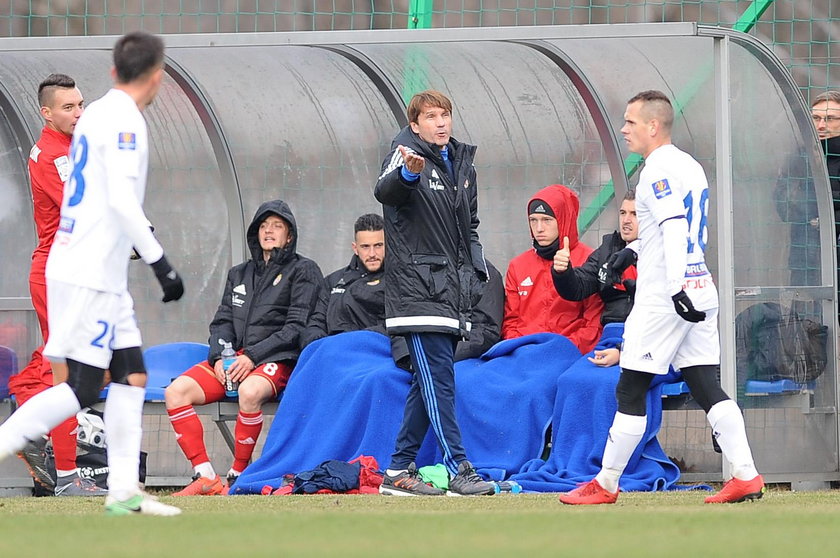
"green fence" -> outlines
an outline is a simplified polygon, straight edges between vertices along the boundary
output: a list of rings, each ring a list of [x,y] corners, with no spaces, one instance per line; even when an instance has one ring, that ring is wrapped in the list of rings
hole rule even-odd
[[[390,29],[425,27],[463,27],[690,21],[735,28],[739,21],[757,21],[748,31],[771,46],[792,72],[806,99],[824,90],[840,87],[840,10],[835,0],[664,0],[283,0],[0,0],[0,35],[13,37],[118,34],[139,29],[157,33],[236,32]]]

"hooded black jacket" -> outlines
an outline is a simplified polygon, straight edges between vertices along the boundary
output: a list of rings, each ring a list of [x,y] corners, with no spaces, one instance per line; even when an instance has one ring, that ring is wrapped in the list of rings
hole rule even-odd
[[[261,204],[246,232],[247,243],[252,255],[251,259],[230,269],[221,302],[209,327],[209,361],[212,366],[220,357],[221,350],[220,339],[231,342],[236,350],[241,349],[257,366],[269,362],[296,360],[300,351],[300,337],[316,302],[323,276],[315,262],[296,253],[298,233],[294,216],[286,203],[278,199]],[[289,224],[293,241],[283,249],[274,249],[267,263],[264,260],[258,234],[260,224],[271,214],[281,217]]]
[[[396,334],[411,332],[437,332],[468,336],[467,324],[471,318],[471,308],[481,295],[482,283],[487,281],[488,273],[478,235],[477,194],[476,174],[473,164],[476,147],[450,138],[448,149],[456,181],[452,183],[438,148],[422,140],[407,126],[397,135],[385,160],[373,194],[383,205],[386,245],[386,325],[389,333]],[[398,149],[401,144],[426,158],[426,164],[418,180],[409,184],[401,177],[402,157]]]
[[[625,248],[627,244],[616,230],[615,232],[603,236],[601,245],[589,255],[586,261],[579,267],[569,267],[565,272],[558,272],[551,268],[551,275],[556,290],[560,296],[568,300],[580,301],[598,292],[604,303],[604,308],[601,315],[601,324],[625,322],[633,306],[635,291],[635,265],[624,272],[624,282],[609,285],[605,284],[606,274],[605,267],[611,255]]]

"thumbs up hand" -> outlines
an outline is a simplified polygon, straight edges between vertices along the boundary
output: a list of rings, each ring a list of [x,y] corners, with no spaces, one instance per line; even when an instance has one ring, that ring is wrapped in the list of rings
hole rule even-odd
[[[553,267],[556,272],[561,273],[571,268],[569,242],[569,238],[564,235],[562,247],[555,254],[553,261]]]

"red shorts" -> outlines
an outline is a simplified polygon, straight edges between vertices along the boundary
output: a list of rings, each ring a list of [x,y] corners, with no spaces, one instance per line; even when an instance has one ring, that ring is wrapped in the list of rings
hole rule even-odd
[[[217,379],[213,368],[207,360],[193,366],[182,374],[195,380],[205,393],[205,404],[219,401],[225,398],[225,392],[224,385]],[[271,362],[257,366],[248,376],[258,375],[267,379],[273,387],[275,398],[285,389],[292,371],[292,366],[284,362],[275,363]]]
[[[22,405],[26,401],[33,396],[53,386],[53,375],[50,363],[42,354],[43,346],[39,346],[33,353],[30,361],[25,368],[18,373],[11,376],[8,384],[10,393],[15,396],[18,405]]]

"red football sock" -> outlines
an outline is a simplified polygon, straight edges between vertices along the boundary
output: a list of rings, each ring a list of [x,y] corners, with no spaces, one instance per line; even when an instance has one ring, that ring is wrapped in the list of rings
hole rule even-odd
[[[71,471],[76,469],[76,448],[77,440],[76,431],[78,424],[76,417],[74,416],[54,428],[50,433],[52,440],[55,463],[55,468],[60,471]]]
[[[252,455],[263,425],[263,415],[260,410],[256,413],[245,413],[241,412],[238,414],[235,426],[235,445],[233,469],[241,472],[246,468]]]
[[[180,407],[167,410],[171,423],[176,434],[176,440],[185,455],[193,466],[210,461],[206,449],[203,439],[203,426],[192,405],[187,405]]]

